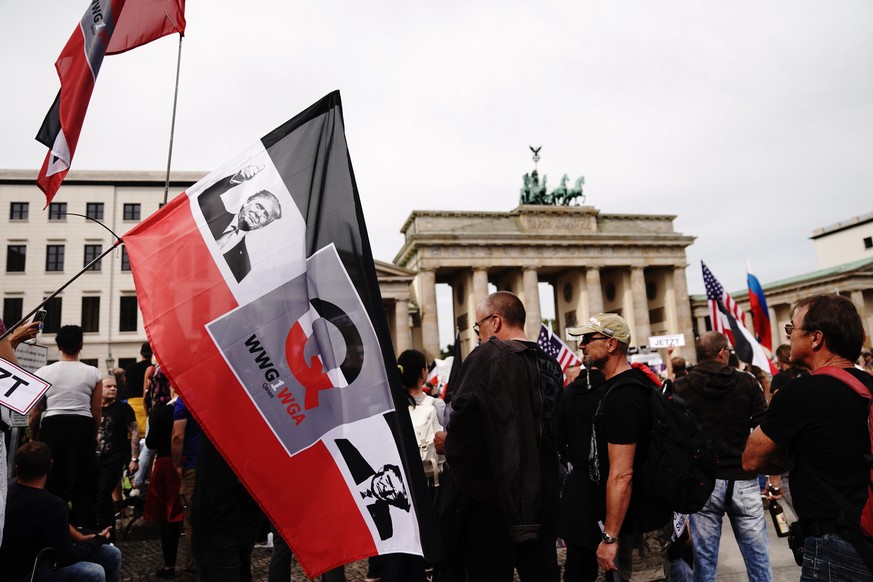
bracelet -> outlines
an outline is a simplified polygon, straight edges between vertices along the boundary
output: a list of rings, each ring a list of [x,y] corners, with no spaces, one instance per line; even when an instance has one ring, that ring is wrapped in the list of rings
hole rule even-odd
[[[775,486],[768,480],[767,484],[769,489],[774,493],[778,493],[781,489],[781,486]]]
[[[134,458],[130,460],[132,461],[130,462],[137,462],[137,463],[139,462],[138,458]]]

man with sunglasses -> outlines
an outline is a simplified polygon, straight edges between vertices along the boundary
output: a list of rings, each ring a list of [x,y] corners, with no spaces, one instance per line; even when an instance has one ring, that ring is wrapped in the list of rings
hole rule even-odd
[[[522,581],[558,582],[559,572],[555,547],[559,509],[559,473],[554,431],[555,418],[563,390],[562,372],[559,364],[525,336],[525,309],[519,298],[508,291],[499,291],[490,295],[477,306],[474,329],[482,343],[464,360],[454,392],[445,451],[450,471],[443,502],[441,525],[450,563],[443,566],[469,580],[511,581],[516,569]]]
[[[869,400],[861,394],[873,388],[871,375],[854,367],[865,338],[862,322],[853,303],[845,297],[834,295],[819,295],[799,300],[793,311],[792,321],[784,327],[790,343],[790,361],[808,368],[813,373],[795,378],[773,396],[767,414],[749,438],[743,456],[743,468],[750,471],[776,473],[790,469],[791,492],[795,510],[799,518],[799,532],[803,540],[801,580],[861,581],[872,580],[873,544],[860,533],[858,515],[867,500],[870,468],[864,456],[870,454],[870,438],[867,425]]]
[[[731,351],[728,339],[722,332],[710,331],[700,336],[696,345],[698,364],[687,375],[676,380],[675,387],[698,422],[713,441],[719,460],[715,488],[703,508],[691,516],[691,533],[694,549],[695,581],[716,581],[723,517],[727,513],[750,579],[765,582],[773,579],[768,549],[769,540],[757,472],[743,471],[741,459],[750,431],[760,423],[766,413],[766,404],[762,388],[752,375],[739,371],[729,365]],[[768,482],[774,497],[780,496],[781,475],[776,474]]]
[[[669,579],[669,565],[667,555],[672,530],[672,512],[660,506],[640,487],[637,478],[649,447],[652,420],[649,403],[650,391],[657,388],[644,373],[630,366],[627,356],[631,335],[628,323],[617,314],[603,313],[591,317],[583,326],[568,328],[567,334],[577,337],[585,358],[585,366],[601,369],[606,380],[600,412],[595,416],[593,441],[597,444],[592,449],[589,470],[600,498],[591,502],[605,507],[602,538],[596,552],[598,563],[606,572],[619,571],[622,580],[645,581]]]

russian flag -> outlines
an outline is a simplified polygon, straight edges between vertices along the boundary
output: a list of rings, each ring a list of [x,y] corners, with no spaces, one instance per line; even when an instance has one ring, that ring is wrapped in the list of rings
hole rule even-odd
[[[753,320],[753,326],[758,342],[771,353],[773,352],[771,325],[769,316],[769,312],[764,292],[759,280],[753,273],[750,263],[747,260],[747,281],[751,311]]]

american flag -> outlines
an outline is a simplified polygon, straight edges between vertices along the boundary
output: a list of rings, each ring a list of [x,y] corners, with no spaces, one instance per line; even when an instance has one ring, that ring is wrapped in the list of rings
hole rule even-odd
[[[725,311],[731,314],[741,325],[745,326],[745,314],[741,308],[724,289],[705,264],[701,261],[703,276],[713,330],[722,333],[727,336],[732,345],[736,345],[729,321],[725,315]],[[718,307],[720,302],[724,308]]]
[[[568,367],[581,365],[581,361],[576,355],[562,340],[542,323],[537,342],[541,349],[558,361],[564,373]]]

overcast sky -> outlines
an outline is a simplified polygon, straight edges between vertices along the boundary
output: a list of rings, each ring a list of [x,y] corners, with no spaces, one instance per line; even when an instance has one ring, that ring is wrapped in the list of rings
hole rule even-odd
[[[209,171],[332,90],[342,92],[348,142],[376,258],[391,262],[403,242],[399,229],[412,210],[511,210],[517,206],[522,174],[533,169],[529,145],[542,146],[540,168],[554,187],[562,174],[585,176],[587,203],[606,213],[675,213],[677,231],[697,238],[688,251],[690,292],[704,292],[699,262],[702,258],[730,291],[744,289],[747,258],[764,284],[816,269],[811,230],[873,210],[873,1],[861,0],[704,3],[687,1],[444,1],[437,3],[323,1],[319,2],[190,0],[187,7],[188,30],[183,45],[173,170]],[[172,36],[104,61],[73,162],[73,170],[165,170],[178,37]],[[85,0],[2,1],[0,168],[38,170],[47,150],[33,139],[60,86],[53,64],[88,4]]]

